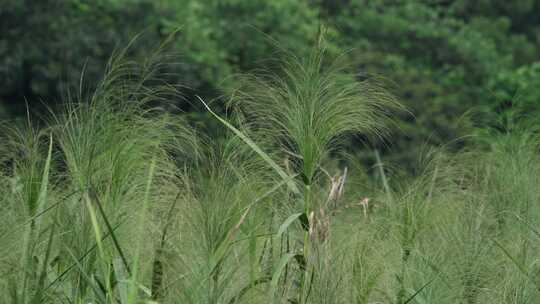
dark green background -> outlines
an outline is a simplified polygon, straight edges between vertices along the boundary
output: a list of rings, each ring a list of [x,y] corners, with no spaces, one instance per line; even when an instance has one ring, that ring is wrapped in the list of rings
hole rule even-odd
[[[88,93],[102,75],[107,61],[114,50],[124,47],[137,34],[143,33],[128,53],[134,59],[147,56],[170,34],[180,28],[166,52],[177,56],[166,69],[169,80],[190,87],[184,91],[187,101],[197,94],[209,99],[223,95],[235,84],[231,81],[233,74],[271,65],[279,55],[275,43],[300,55],[310,52],[321,24],[326,26],[330,52],[335,55],[346,52],[346,56],[362,75],[378,74],[387,79],[392,90],[413,114],[403,114],[399,119],[399,131],[395,132],[385,148],[387,157],[406,164],[413,161],[423,147],[447,143],[469,132],[470,119],[464,118],[464,114],[474,112],[500,115],[518,108],[534,119],[540,104],[540,0],[508,1],[504,0],[360,1],[334,0],[132,0],[0,0],[0,118],[16,118],[24,115],[27,103],[32,114],[42,114],[45,107],[53,107],[60,102],[77,98],[82,70],[84,74],[82,94]],[[178,106],[187,112],[191,122],[212,130],[215,126],[210,117],[191,103],[178,99]]]

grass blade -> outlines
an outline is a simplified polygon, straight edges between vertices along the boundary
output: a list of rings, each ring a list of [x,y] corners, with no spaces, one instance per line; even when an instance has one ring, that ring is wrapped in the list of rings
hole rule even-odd
[[[41,272],[38,280],[37,291],[31,302],[31,303],[36,304],[37,304],[41,303],[42,295],[44,291],[43,287],[45,282],[45,280],[47,273],[47,267],[50,263],[48,261],[51,253],[54,234],[54,228],[55,228],[54,224],[53,224],[50,230],[45,257],[44,258]]]
[[[92,198],[92,199],[96,204],[98,208],[98,210],[100,214],[103,219],[109,234],[110,234],[112,240],[115,247],[118,252],[126,270],[129,276],[131,273],[131,269],[130,271],[129,265],[121,247],[113,229],[100,201],[97,195],[93,189],[90,189],[89,193]]]
[[[409,303],[413,300],[414,300],[416,296],[417,296],[427,287],[437,278],[435,277],[426,283],[412,294],[412,295],[403,302],[404,304],[408,304]]]
[[[278,285],[279,280],[283,271],[285,267],[296,254],[292,253],[289,253],[283,256],[282,256],[275,270],[272,275],[271,286],[271,296],[273,296],[274,295]]]
[[[41,182],[38,199],[38,204],[36,214],[42,214],[45,204],[48,192],[49,180],[50,167],[52,155],[53,139],[51,134],[49,138],[49,143],[48,152],[43,171]],[[36,221],[38,228],[41,220]]]
[[[228,122],[212,111],[208,105],[198,96],[197,97],[200,101],[211,114],[241,139],[255,152],[259,155],[279,174],[282,179],[287,180],[289,179],[289,175],[278,165],[254,142],[248,137],[239,130],[233,126]],[[296,194],[300,194],[300,192],[296,185],[293,181],[288,181],[287,184],[290,189]]]
[[[285,220],[280,227],[276,236],[279,238],[288,228],[296,219],[300,218],[303,214],[304,213],[295,213]]]

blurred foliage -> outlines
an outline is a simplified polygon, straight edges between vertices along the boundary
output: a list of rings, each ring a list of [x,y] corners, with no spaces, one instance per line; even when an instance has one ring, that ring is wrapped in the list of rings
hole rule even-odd
[[[404,116],[400,123],[402,133],[391,139],[396,160],[411,163],[417,156],[427,140],[429,144],[444,144],[469,132],[460,116],[471,110],[486,111],[504,111],[514,96],[509,94],[514,91],[528,96],[529,104],[540,104],[540,99],[527,89],[534,86],[535,77],[523,70],[539,59],[538,55],[540,20],[536,13],[540,7],[540,1],[380,1],[342,1],[342,5],[327,12],[328,18],[342,36],[338,43],[344,48],[353,48],[356,60],[364,71],[383,75],[391,79],[397,86],[396,92],[414,115],[414,119]]]
[[[515,104],[521,105],[518,108],[531,114],[538,113],[536,111],[540,109],[540,61],[524,66],[522,66],[512,70],[506,70],[499,73],[491,79],[488,87],[493,93],[497,100],[506,101],[507,106]]]
[[[216,0],[201,1],[193,0],[183,1],[161,1],[161,10],[165,12],[171,12],[167,18],[161,19],[166,33],[180,29],[177,45],[180,53],[184,55],[184,60],[190,68],[189,72],[194,78],[192,84],[198,87],[204,84],[218,88],[225,85],[231,74],[253,69],[263,60],[270,59],[273,46],[269,37],[289,49],[299,51],[299,55],[308,53],[312,39],[316,37],[318,26],[318,12],[316,8],[303,1],[278,0],[274,1]]]
[[[173,61],[179,63],[162,72],[171,80],[191,88],[184,92],[188,101],[196,94],[208,99],[224,95],[234,86],[233,75],[260,67],[271,68],[279,57],[279,48],[295,51],[300,57],[310,52],[321,23],[327,26],[330,53],[335,54],[346,51],[346,57],[356,66],[360,78],[378,74],[388,79],[394,92],[413,114],[400,116],[400,129],[383,149],[390,159],[410,164],[425,144],[432,145],[444,144],[469,132],[461,117],[470,110],[505,112],[520,106],[531,115],[540,108],[540,77],[540,0],[505,1],[501,0],[415,0],[405,1],[383,0],[272,0],[151,0],[0,0],[0,77],[3,81],[0,91],[0,103],[8,109],[12,116],[24,114],[25,100],[34,112],[42,111],[41,105],[53,106],[57,102],[80,93],[80,79],[84,70],[83,94],[99,79],[113,50],[126,45],[138,33],[143,33],[130,49],[132,58],[142,57],[172,33],[178,31],[169,47],[170,53],[180,55]],[[211,130],[219,127],[200,108],[180,99],[177,103],[195,123]],[[224,111],[222,103],[214,103],[219,108]]]

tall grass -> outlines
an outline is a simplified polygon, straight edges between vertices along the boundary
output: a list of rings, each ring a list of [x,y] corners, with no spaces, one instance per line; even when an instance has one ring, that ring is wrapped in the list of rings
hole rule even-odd
[[[537,123],[492,129],[468,138],[467,150],[451,153],[442,148],[419,155],[421,172],[416,177],[387,167],[399,168],[399,164],[388,164],[379,153],[374,154],[372,171],[343,150],[342,143],[348,136],[388,137],[393,113],[404,109],[376,80],[358,80],[351,71],[326,57],[322,39],[310,57],[298,58],[288,53],[278,72],[257,72],[238,78],[238,89],[229,95],[230,116],[213,112],[211,103],[205,106],[228,133],[222,139],[211,138],[191,128],[183,116],[167,113],[168,100],[178,95],[178,87],[162,82],[158,76],[161,63],[155,56],[139,63],[124,59],[122,52],[112,59],[103,80],[91,95],[67,102],[41,119],[29,118],[23,126],[2,124],[0,156],[0,303],[225,303],[533,303],[540,293],[538,258],[540,240],[539,211],[540,142]]]
[[[24,254],[30,255],[27,265],[37,258],[43,270],[36,272],[23,265],[15,268],[13,273],[25,277],[14,282],[11,301],[18,303],[40,303],[60,297],[73,301],[86,301],[113,302],[117,300],[121,279],[129,280],[133,272],[144,266],[132,262],[134,244],[152,240],[153,229],[132,229],[133,225],[151,227],[146,216],[139,216],[146,196],[155,200],[151,209],[158,210],[180,190],[173,154],[180,159],[193,149],[192,131],[177,118],[173,118],[152,104],[176,93],[174,89],[164,84],[148,86],[155,68],[151,63],[141,65],[117,58],[110,62],[106,76],[88,100],[70,101],[59,111],[50,115],[42,129],[36,129],[30,121],[26,130],[5,127],[7,175],[13,180],[13,197],[21,202],[9,202],[22,211],[14,219],[18,225],[6,231],[5,235],[20,233],[28,226],[33,233],[28,237],[30,245],[14,246]],[[23,295],[33,289],[27,286],[27,281],[36,279],[39,273],[39,287],[34,298]],[[112,267],[119,259],[127,277],[120,278]],[[148,187],[149,177],[147,173],[151,159],[155,169],[151,181],[160,187]],[[43,248],[44,232],[56,231],[47,243],[56,245]],[[143,264],[148,264],[153,254],[150,246],[143,246],[146,259]],[[49,228],[35,226],[34,222],[43,219]],[[39,260],[44,249],[49,260]]]
[[[299,175],[303,191],[301,200],[293,203],[300,206],[303,211],[298,217],[304,225],[303,249],[296,256],[302,270],[297,300],[300,304],[309,300],[310,276],[314,276],[314,266],[310,265],[310,241],[315,229],[309,219],[318,220],[320,224],[327,220],[325,214],[325,201],[315,197],[315,189],[323,171],[323,164],[332,151],[337,151],[344,136],[353,134],[382,135],[386,132],[390,111],[401,108],[393,97],[377,83],[366,81],[356,81],[355,76],[339,65],[339,61],[325,62],[324,42],[321,35],[318,46],[308,58],[303,59],[291,56],[284,62],[280,75],[268,73],[248,76],[231,101],[245,119],[254,137],[260,140],[262,145],[276,149],[292,164],[291,170]]]

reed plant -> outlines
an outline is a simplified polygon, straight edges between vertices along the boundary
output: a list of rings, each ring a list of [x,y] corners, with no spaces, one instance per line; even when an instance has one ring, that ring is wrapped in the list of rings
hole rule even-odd
[[[387,163],[384,153],[374,152],[371,169],[345,150],[343,143],[353,136],[389,140],[393,114],[404,110],[377,77],[361,78],[341,63],[345,57],[332,60],[326,56],[322,35],[310,56],[301,59],[288,52],[272,72],[259,70],[236,78],[238,87],[226,96],[228,113],[215,112],[213,103],[196,98],[224,128],[223,137],[217,139],[192,127],[182,114],[172,114],[170,100],[177,100],[181,88],[158,77],[163,66],[158,52],[142,61],[127,60],[123,50],[110,60],[104,77],[91,94],[79,94],[41,117],[29,117],[24,124],[2,123],[0,136],[0,302],[22,304],[53,303],[187,303],[200,304],[283,303],[398,303],[533,303],[540,295],[539,257],[540,229],[538,184],[540,176],[538,121],[515,118],[511,126],[484,128],[465,139],[467,148],[457,151],[442,147],[422,153],[416,175],[400,171],[400,164]]]

